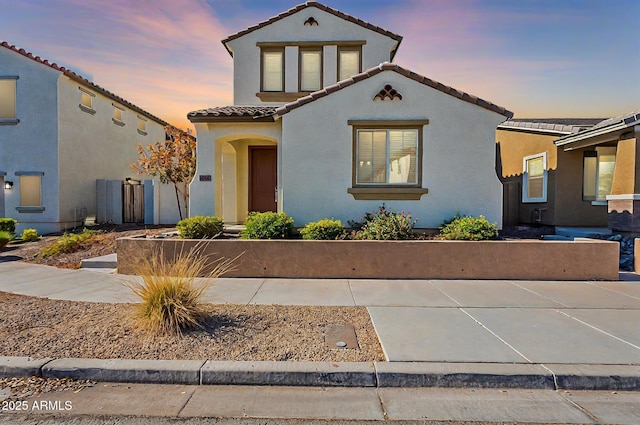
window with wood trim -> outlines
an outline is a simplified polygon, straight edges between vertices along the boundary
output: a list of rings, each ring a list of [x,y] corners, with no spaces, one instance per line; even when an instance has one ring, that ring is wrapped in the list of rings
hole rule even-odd
[[[547,202],[547,152],[524,157],[523,160],[523,187],[522,202],[526,203]]]
[[[9,120],[14,120],[17,118],[16,107],[16,99],[17,77],[4,77],[0,76],[0,119]]]
[[[261,92],[284,92],[284,48],[273,48],[267,49],[263,48],[261,52]]]
[[[322,89],[322,49],[299,49],[299,91],[308,91],[312,92]]]
[[[361,72],[361,46],[356,47],[338,47],[338,81],[341,81]]]
[[[356,137],[356,185],[418,185],[418,154],[420,134],[419,129],[358,129]]]

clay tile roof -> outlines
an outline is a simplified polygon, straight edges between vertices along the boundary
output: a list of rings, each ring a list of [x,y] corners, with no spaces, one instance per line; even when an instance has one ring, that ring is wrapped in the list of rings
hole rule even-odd
[[[404,37],[345,13],[322,4],[315,1],[307,1],[306,3],[300,4],[280,14],[227,37],[227,38],[221,41],[231,56],[234,55],[226,44],[229,42],[294,14],[308,7],[314,7],[350,22],[398,41],[391,53],[392,60],[403,38]]]
[[[465,101],[500,114],[510,118],[513,116],[513,112],[509,111],[504,108],[477,97],[454,89],[429,79],[428,78],[392,63],[383,63],[350,78],[339,82],[322,90],[309,95],[279,107],[275,110],[274,115],[281,116],[292,110],[337,91],[378,74],[384,71],[393,71],[413,80]]]
[[[499,125],[498,129],[506,130],[527,131],[531,131],[541,133],[545,133],[559,136],[572,134],[592,127],[603,120],[602,118],[529,118],[525,119],[511,119]]]
[[[163,120],[144,110],[98,85],[76,73],[64,67],[58,65],[40,57],[41,56],[36,56],[22,48],[19,48],[4,41],[0,42],[0,46],[6,48],[44,65],[61,72],[69,78],[81,84],[89,87],[136,112],[149,118],[166,127],[171,125]]]
[[[237,121],[244,121],[251,122],[259,120],[273,121],[273,115],[277,106],[225,106],[223,107],[217,107],[193,111],[188,113],[187,117],[191,122],[206,121],[218,121],[222,122]]]

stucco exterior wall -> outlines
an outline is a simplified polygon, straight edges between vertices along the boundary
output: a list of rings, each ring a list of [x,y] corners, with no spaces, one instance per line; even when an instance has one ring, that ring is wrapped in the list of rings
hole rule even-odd
[[[348,220],[359,219],[365,212],[375,210],[383,201],[356,200],[346,190],[352,187],[352,127],[347,124],[348,120],[395,120],[428,119],[430,123],[423,128],[422,186],[430,191],[418,201],[387,201],[386,205],[396,210],[410,211],[418,220],[417,227],[434,229],[458,212],[476,215],[485,215],[490,222],[502,223],[502,185],[495,171],[495,133],[497,125],[505,120],[504,116],[460,100],[402,76],[392,71],[386,71],[294,110],[283,116],[281,153],[282,157],[281,198],[280,208],[295,218],[297,226],[326,217],[336,217],[346,224]],[[373,97],[388,83],[403,96],[402,100],[372,101]]]
[[[362,70],[367,69],[390,59],[390,53],[396,41],[390,38],[330,14],[314,7],[309,7],[265,27],[254,31],[228,43],[233,51],[234,69],[234,105],[254,105],[263,103],[256,95],[260,90],[260,49],[255,43],[259,42],[289,42],[320,41],[367,41],[362,47]],[[287,92],[298,90],[297,76],[298,72],[297,49],[287,49],[285,56],[285,79]],[[324,82],[329,83],[336,80],[337,66],[334,49],[327,49],[325,53]],[[312,16],[318,21],[319,25],[305,26],[304,22]],[[332,68],[329,64],[335,64]]]
[[[531,132],[504,130],[499,129],[496,133],[496,140],[499,159],[497,169],[498,173],[506,184],[518,182],[521,190],[518,194],[518,224],[535,224],[534,218],[538,214],[535,210],[541,211],[541,224],[560,226],[607,226],[607,207],[600,205],[592,205],[591,201],[583,201],[582,196],[583,174],[583,161],[584,149],[565,151],[561,148],[557,148],[553,142],[559,136],[540,134]],[[547,153],[547,202],[522,202],[523,158],[540,153]]]
[[[124,179],[128,177],[141,180],[149,176],[138,176],[129,165],[138,159],[137,144],[147,145],[166,140],[163,125],[133,111],[94,90],[82,86],[87,91],[94,94],[93,103],[94,114],[86,112],[79,107],[81,95],[80,89],[81,85],[62,75],[58,82],[59,98],[59,142],[60,216],[61,226],[73,227],[74,213],[75,208],[86,208],[89,215],[96,214],[96,179]],[[122,116],[123,127],[113,122],[114,104],[123,109]],[[138,133],[138,115],[146,120],[145,135]],[[163,211],[160,205],[160,217],[170,212]]]
[[[19,221],[16,232],[20,232],[25,228],[36,228],[41,234],[59,230],[57,223],[59,216],[58,197],[59,189],[58,185],[57,116],[57,81],[61,73],[25,58],[21,54],[0,47],[0,76],[17,76],[16,89],[16,113],[20,123],[8,125],[0,125],[0,171],[5,172],[4,180],[15,182],[12,190],[4,190],[5,203],[4,214]],[[25,172],[42,172],[42,205],[45,211],[34,213],[17,212],[16,208],[20,205],[20,178],[14,173]]]
[[[201,215],[217,215],[223,217],[226,223],[244,221],[248,213],[248,145],[279,145],[281,138],[281,121],[276,122],[224,123],[196,123],[197,137],[197,166],[196,175],[190,186],[191,195],[190,202],[190,216]],[[212,181],[207,181],[206,177],[202,182],[200,176],[210,176]],[[279,150],[278,164],[282,163]],[[225,171],[223,180],[223,168]],[[280,175],[278,181],[280,186]]]

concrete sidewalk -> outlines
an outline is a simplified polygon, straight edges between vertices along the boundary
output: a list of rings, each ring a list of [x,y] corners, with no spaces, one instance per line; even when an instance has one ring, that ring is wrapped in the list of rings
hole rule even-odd
[[[215,303],[349,306],[367,306],[388,362],[373,365],[363,372],[361,366],[341,365],[343,371],[362,378],[361,373],[372,377],[375,386],[498,386],[533,388],[640,389],[640,281],[599,281],[577,282],[534,281],[414,280],[408,281],[372,280],[248,279],[220,278],[206,294],[206,301]],[[135,302],[129,290],[121,283],[136,278],[84,270],[68,270],[16,262],[0,263],[0,291],[67,300],[103,302]],[[324,376],[321,368],[310,372],[299,364],[288,370],[273,369],[261,374],[249,373],[256,366],[246,362],[246,370],[216,370],[230,379],[222,383],[255,384],[275,376],[315,373]],[[202,380],[201,364],[197,367],[198,381]],[[397,380],[394,385],[384,383],[392,377]],[[245,375],[252,377],[247,381],[236,381]],[[93,370],[96,364],[89,364],[86,370]],[[329,385],[318,380],[317,385]],[[306,377],[313,381],[313,374]]]

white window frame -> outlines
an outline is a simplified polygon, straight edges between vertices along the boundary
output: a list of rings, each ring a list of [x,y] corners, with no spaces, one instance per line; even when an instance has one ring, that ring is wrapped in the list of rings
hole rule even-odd
[[[527,156],[523,158],[523,173],[522,196],[522,203],[542,203],[547,202],[548,171],[547,170],[547,152]],[[543,192],[542,197],[538,198],[532,198],[528,197],[529,180],[528,165],[528,161],[540,158],[542,158],[543,162],[543,173],[542,178],[543,182],[542,184]]]
[[[599,197],[599,192],[601,173],[600,174],[601,160],[601,155],[614,155],[615,158],[614,163],[614,175],[615,173],[615,165],[617,162],[617,147],[599,146],[595,148],[596,155],[591,157],[596,157],[595,180],[595,197],[591,196],[585,196],[584,189],[584,182],[582,196],[584,201],[591,201],[591,205],[608,205],[608,202],[605,197],[611,194],[609,193],[603,197]],[[589,157],[583,154],[583,183],[585,178],[584,173],[584,158]]]
[[[17,124],[19,121],[17,117],[18,115],[17,106],[17,80],[20,78],[17,76],[0,76],[0,81],[13,81],[13,116],[0,116],[0,125],[5,124]]]

